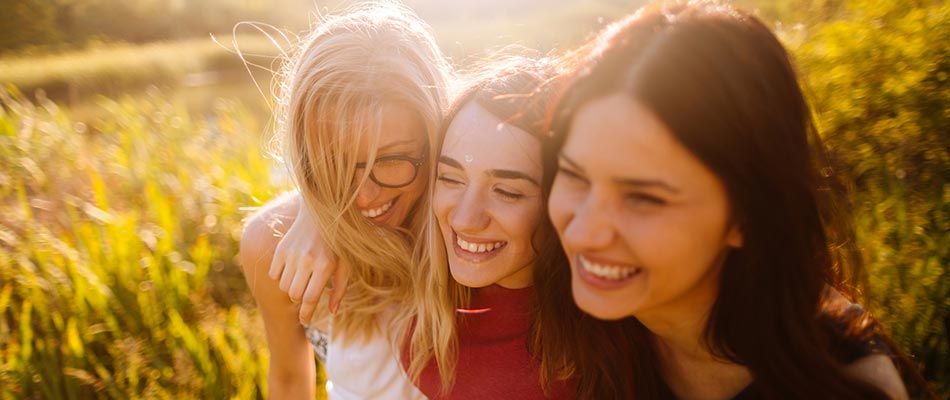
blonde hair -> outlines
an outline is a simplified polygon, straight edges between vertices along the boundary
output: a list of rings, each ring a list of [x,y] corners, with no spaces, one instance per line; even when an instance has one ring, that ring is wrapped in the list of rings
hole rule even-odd
[[[379,315],[396,310],[388,328],[407,326],[413,312],[412,285],[413,243],[422,230],[429,207],[429,194],[423,195],[400,228],[377,225],[361,215],[354,205],[357,194],[366,181],[376,155],[381,127],[382,108],[385,103],[398,103],[415,111],[425,126],[430,160],[434,159],[435,144],[441,142],[439,125],[447,102],[446,89],[449,68],[426,25],[406,7],[387,1],[360,4],[337,16],[323,16],[309,35],[304,38],[294,56],[283,65],[277,116],[278,131],[288,167],[308,210],[318,222],[324,241],[348,271],[348,282],[340,313],[335,316],[333,333],[365,338],[370,335]],[[364,136],[369,139],[367,167],[361,178],[354,180],[359,146]],[[395,342],[402,335],[394,335],[390,338]]]

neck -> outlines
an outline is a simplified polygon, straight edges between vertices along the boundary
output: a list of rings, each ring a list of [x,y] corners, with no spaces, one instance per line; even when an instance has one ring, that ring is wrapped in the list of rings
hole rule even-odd
[[[644,313],[636,316],[645,327],[651,331],[662,348],[658,350],[661,357],[664,352],[664,348],[679,354],[688,355],[692,358],[706,359],[711,357],[704,340],[704,333],[712,303],[707,304],[682,304],[675,306],[670,306]]]
[[[718,282],[713,281],[695,288],[691,295],[638,314],[636,318],[656,337],[656,354],[659,360],[663,380],[678,398],[701,399],[730,399],[740,392],[753,381],[752,376],[748,369],[731,361],[715,357],[707,342],[706,329],[712,307],[718,295]]]

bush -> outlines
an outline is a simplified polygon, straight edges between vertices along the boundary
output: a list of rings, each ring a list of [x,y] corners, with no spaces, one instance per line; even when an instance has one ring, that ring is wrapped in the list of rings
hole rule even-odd
[[[950,3],[928,2],[854,0],[847,3],[846,16],[810,27],[796,51],[817,113],[819,129],[839,162],[838,173],[854,185],[853,202],[858,243],[866,257],[872,310],[888,326],[903,349],[916,357],[928,379],[946,393],[950,390],[950,235],[950,79]]]

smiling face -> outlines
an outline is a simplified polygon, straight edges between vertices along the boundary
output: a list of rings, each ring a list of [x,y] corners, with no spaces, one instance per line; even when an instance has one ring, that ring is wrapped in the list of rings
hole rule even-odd
[[[718,292],[718,278],[724,256],[729,248],[741,246],[742,236],[729,220],[729,206],[725,190],[718,178],[674,138],[673,134],[648,110],[627,96],[616,94],[588,102],[577,110],[559,158],[559,167],[549,202],[550,215],[571,262],[573,295],[579,307],[597,318],[614,319],[630,316],[641,318],[662,315],[674,318],[677,312],[711,306]]]
[[[356,205],[363,216],[369,218],[375,222],[392,226],[400,226],[404,224],[416,203],[425,192],[427,170],[429,163],[421,165],[415,179],[408,185],[396,188],[383,187],[370,178],[365,181],[357,194]],[[425,127],[415,112],[405,106],[394,103],[385,103],[382,109],[381,128],[376,159],[378,160],[391,156],[405,156],[418,159],[422,157],[426,146]],[[359,147],[358,160],[365,163],[372,140],[364,135]],[[365,173],[365,169],[357,168],[355,179],[361,179]]]
[[[433,208],[447,248],[448,262],[453,278],[463,285],[476,288],[496,284],[508,288],[530,287],[536,254],[532,245],[533,236],[542,216],[540,142],[525,131],[503,122],[476,103],[471,102],[462,108],[451,123],[446,133],[438,166],[438,180],[434,189]]]

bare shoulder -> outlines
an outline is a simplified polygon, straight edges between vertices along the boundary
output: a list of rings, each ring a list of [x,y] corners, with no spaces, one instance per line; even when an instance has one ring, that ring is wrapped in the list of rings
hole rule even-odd
[[[300,195],[296,192],[290,192],[268,202],[251,216],[245,225],[240,244],[240,257],[245,271],[262,268],[266,271],[269,266],[275,250],[281,239],[294,221],[300,205]]]
[[[853,362],[846,367],[846,372],[853,377],[866,382],[881,389],[893,399],[899,399],[901,400],[909,398],[906,388],[896,367],[890,357],[884,354],[872,354],[861,358]]]

